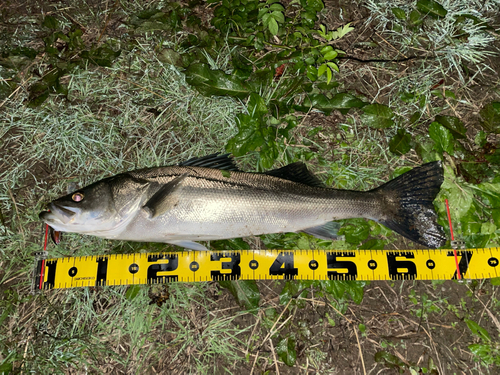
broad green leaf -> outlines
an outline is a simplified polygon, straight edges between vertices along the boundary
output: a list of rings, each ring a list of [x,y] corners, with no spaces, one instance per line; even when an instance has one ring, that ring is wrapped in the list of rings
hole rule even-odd
[[[168,48],[164,48],[158,55],[158,59],[163,63],[170,64],[179,67],[183,67],[183,60],[181,54],[180,54],[172,49]]]
[[[442,5],[437,2],[433,0],[418,0],[416,6],[418,10],[424,14],[428,14],[433,17],[436,18],[440,18],[445,17],[448,12],[447,11]]]
[[[260,299],[260,293],[257,285],[255,280],[226,280],[218,282],[223,287],[229,290],[234,297],[241,306],[248,310],[255,310],[259,307]]]
[[[327,84],[329,84],[332,78],[333,74],[332,75],[332,71],[331,69],[327,69]]]
[[[326,60],[331,60],[337,57],[338,53],[336,51],[332,51],[327,53],[324,55],[324,57]]]
[[[489,344],[472,344],[468,346],[469,349],[475,356],[488,365],[493,364],[495,361],[492,355],[492,348],[491,344],[487,343]]]
[[[295,365],[297,355],[295,345],[296,347],[295,339],[292,335],[288,337],[281,340],[276,347],[276,351],[280,359],[287,365],[291,367]]]
[[[358,244],[368,238],[370,231],[370,226],[366,220],[360,219],[352,219],[342,226],[338,233],[341,235],[345,235],[346,242],[353,244]]]
[[[262,18],[263,25],[266,27],[269,27],[269,23],[271,19],[271,14],[269,13],[265,13]]]
[[[324,5],[322,1],[320,0],[305,0],[307,1],[307,5],[306,8],[317,12],[321,11],[324,7]]]
[[[363,107],[363,112],[364,112],[361,116],[361,120],[363,124],[367,125],[374,128],[388,128],[393,126],[394,122],[392,119],[394,114],[392,110],[388,106],[381,104],[375,103]]]
[[[396,8],[391,8],[391,10],[396,17],[397,18],[401,20],[405,20],[407,16],[404,10],[400,8],[394,7]]]
[[[313,82],[317,80],[318,76],[318,69],[311,65],[308,65],[306,69],[306,73],[307,77],[308,78]]]
[[[336,31],[332,33],[332,40],[339,39],[346,35],[348,33],[355,29],[349,25],[351,24],[349,23],[345,25],[338,28],[337,29]]]
[[[328,115],[334,110],[338,110],[343,113],[347,113],[349,109],[354,107],[359,108],[363,107],[365,103],[359,99],[348,93],[337,93],[332,99],[328,99],[325,95],[321,94],[312,94],[305,98],[304,102],[298,106],[294,106],[295,109],[306,112],[310,110],[311,107],[320,110],[324,112]]]
[[[208,96],[213,95],[223,95],[232,96],[240,98],[245,98],[253,91],[249,84],[245,83],[233,76],[226,74],[219,70],[211,70],[207,64],[201,63],[197,63],[189,66],[185,73],[187,82],[194,87],[201,93]]]
[[[456,117],[450,116],[444,116],[438,115],[435,117],[435,121],[441,124],[451,132],[455,139],[461,139],[465,137],[467,130],[463,124],[461,120]]]
[[[403,129],[399,129],[396,134],[389,142],[389,150],[393,153],[397,155],[403,155],[407,153],[411,148],[411,135]]]
[[[454,139],[452,133],[446,128],[437,122],[433,122],[429,127],[429,136],[433,139],[435,143],[436,151],[440,153],[445,152],[452,155],[454,151]]]
[[[500,134],[500,102],[492,102],[484,106],[479,113],[481,120],[481,124],[484,129],[489,132]]]
[[[269,20],[268,28],[272,35],[277,35],[279,30],[279,27],[277,22],[276,19],[271,17]]]
[[[327,70],[327,66],[326,64],[322,64],[318,69],[317,71],[318,77],[322,76]]]
[[[261,129],[260,119],[244,114],[238,114],[236,120],[237,120],[239,132],[234,137],[230,139],[226,147],[226,150],[236,156],[241,156],[256,149],[266,142],[264,135]]]
[[[59,24],[59,22],[55,17],[48,15],[43,19],[42,26],[49,28],[54,30],[58,28]]]
[[[497,286],[500,285],[500,277],[495,277],[497,278],[491,278],[490,281],[491,285]]]
[[[280,23],[284,23],[285,22],[285,18],[282,12],[278,11],[273,11],[271,15],[276,21]]]
[[[141,289],[140,285],[130,285],[125,294],[125,298],[128,300],[132,300],[137,296]]]
[[[486,329],[482,328],[479,324],[469,319],[464,319],[468,327],[471,331],[472,333],[480,338],[484,341],[488,341],[487,342],[491,341],[491,338],[489,334]]]
[[[369,283],[365,281],[355,281],[347,280],[349,281],[344,281],[344,282],[346,286],[346,290],[350,295],[352,299],[356,304],[360,304],[362,301],[364,294],[364,287]]]
[[[256,118],[264,115],[268,113],[268,109],[263,98],[255,92],[251,92],[247,107],[249,113],[251,117]]]
[[[398,370],[398,372],[402,373],[406,367],[405,363],[401,361],[398,357],[392,354],[385,351],[380,351],[374,354],[374,360],[379,363],[383,363],[386,367]]]
[[[284,11],[285,9],[282,5],[278,3],[275,3],[273,4],[268,8],[272,11]]]
[[[415,150],[418,155],[425,163],[433,161],[440,160],[441,157],[442,156],[435,151],[435,142],[427,136],[419,136],[415,142]]]
[[[423,23],[423,18],[421,14],[421,13],[416,10],[412,10],[412,11],[409,16],[410,24],[414,26],[417,26]]]
[[[298,293],[301,292],[301,295],[306,296],[308,292],[307,288],[309,288],[311,284],[311,281],[286,281],[284,286],[279,295],[279,301],[281,305],[286,305],[293,298],[298,297]],[[307,245],[303,248],[310,248],[309,242],[307,240]]]
[[[335,63],[331,62],[327,62],[327,64],[331,69],[336,71],[339,72],[339,68],[338,67]]]
[[[441,187],[441,190],[436,201],[439,206],[441,212],[446,212],[444,201],[447,198],[449,202],[450,212],[452,216],[452,220],[455,222],[460,221],[468,212],[472,204],[474,196],[473,192],[467,184],[458,184],[454,175],[452,168],[448,166],[444,166],[444,181]]]

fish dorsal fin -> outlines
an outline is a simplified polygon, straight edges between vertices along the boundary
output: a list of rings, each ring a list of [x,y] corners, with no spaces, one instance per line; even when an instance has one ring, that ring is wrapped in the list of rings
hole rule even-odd
[[[184,179],[187,177],[187,173],[179,176],[175,178],[160,188],[146,203],[142,208],[149,214],[149,218],[153,219],[154,218],[163,214],[169,210],[177,205],[179,201]]]
[[[280,178],[314,187],[325,187],[325,185],[313,174],[309,171],[304,163],[300,162],[295,162],[284,167],[266,172],[264,174]]]
[[[230,156],[230,154],[225,154],[221,155],[216,153],[202,157],[198,157],[192,158],[186,161],[179,163],[179,166],[189,166],[209,168],[222,170],[239,171],[239,170],[234,161]]]

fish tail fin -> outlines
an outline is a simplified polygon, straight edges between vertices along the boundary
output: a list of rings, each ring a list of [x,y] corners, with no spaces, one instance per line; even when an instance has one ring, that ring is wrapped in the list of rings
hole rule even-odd
[[[431,248],[437,248],[445,245],[446,237],[443,229],[437,222],[437,214],[433,205],[433,201],[439,192],[442,183],[444,179],[441,161],[425,164],[399,176],[372,191],[373,193],[380,194],[387,209],[383,218],[378,218],[378,222],[415,242]]]

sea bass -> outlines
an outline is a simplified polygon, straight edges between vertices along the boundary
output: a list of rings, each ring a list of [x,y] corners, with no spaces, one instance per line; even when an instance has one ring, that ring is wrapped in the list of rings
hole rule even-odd
[[[119,240],[168,243],[196,250],[205,250],[205,246],[193,241],[215,240],[283,232],[305,232],[323,239],[335,239],[335,233],[330,222],[341,219],[362,218],[375,220],[411,240],[430,248],[444,246],[446,239],[442,226],[438,225],[433,203],[443,181],[443,169],[440,161],[422,165],[374,189],[365,192],[328,188],[300,162],[264,173],[248,173],[239,171],[230,155],[213,154],[202,158],[194,158],[175,166],[148,168],[123,173],[101,180],[51,202],[47,210],[39,214],[40,218],[56,231],[73,232]]]

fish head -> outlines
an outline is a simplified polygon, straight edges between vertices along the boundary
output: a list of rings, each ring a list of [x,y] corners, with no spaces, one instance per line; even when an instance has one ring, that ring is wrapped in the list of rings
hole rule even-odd
[[[73,192],[57,199],[48,204],[48,211],[41,212],[38,217],[46,223],[56,231],[68,232],[85,233],[110,230],[116,226],[121,219],[114,202],[112,185],[105,179]]]

